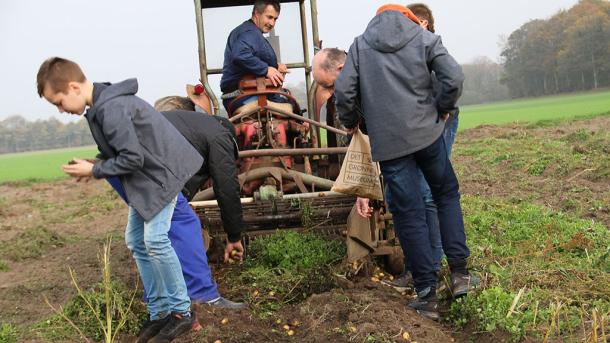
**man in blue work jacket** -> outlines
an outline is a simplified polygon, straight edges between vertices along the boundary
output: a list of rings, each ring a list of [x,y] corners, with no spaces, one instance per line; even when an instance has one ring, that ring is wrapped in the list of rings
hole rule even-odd
[[[263,35],[273,29],[280,14],[280,3],[276,0],[255,0],[251,18],[234,29],[228,37],[224,55],[223,72],[220,85],[223,96],[223,105],[228,110],[231,103],[237,95],[239,80],[247,73],[259,77],[265,76],[270,79],[274,86],[280,86],[284,79],[284,74],[288,72],[286,65],[278,63],[275,53],[271,45]],[[230,107],[236,109],[251,101],[255,101],[256,97],[241,99]],[[271,94],[267,96],[270,101],[283,103],[287,102],[285,98],[277,94]]]

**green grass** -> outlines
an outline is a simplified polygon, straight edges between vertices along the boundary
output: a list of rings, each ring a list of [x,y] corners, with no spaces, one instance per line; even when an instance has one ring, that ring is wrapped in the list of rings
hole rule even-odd
[[[93,158],[97,153],[97,149],[91,146],[85,147],[52,150],[12,154],[6,154],[0,155],[0,182],[27,180],[51,180],[61,178],[66,176],[61,170],[61,166],[73,158]]]
[[[41,256],[48,250],[63,246],[67,240],[55,232],[41,226],[38,227],[28,228],[24,230],[16,236],[5,242],[0,248],[0,257],[15,261],[19,261],[30,258],[37,258]]]
[[[502,124],[516,122],[533,122],[554,119],[552,120],[589,116],[610,112],[610,91],[598,91],[585,93],[562,95],[538,98],[524,99],[480,105],[461,106],[459,129],[464,129],[471,128],[485,124]]]
[[[13,343],[17,342],[18,338],[18,330],[13,326],[9,324],[2,324],[0,327],[0,343]]]
[[[451,309],[449,320],[458,325],[474,322],[478,330],[491,332],[500,329],[510,333],[513,340],[518,341],[527,336],[540,339],[546,336],[574,340],[585,330],[590,332],[590,320],[594,310],[607,317],[610,312],[610,291],[607,286],[610,282],[610,248],[607,244],[610,239],[610,230],[590,220],[578,219],[566,214],[551,211],[544,207],[527,203],[515,204],[500,199],[466,196],[462,199],[473,268],[482,275],[482,290],[454,303]],[[516,296],[522,288],[524,292],[520,298]]]
[[[279,231],[272,235],[258,238],[250,244],[250,256],[244,265],[244,269],[238,277],[229,281],[234,283],[233,291],[241,295],[246,294],[247,301],[257,313],[263,317],[267,316],[280,309],[283,305],[298,302],[306,298],[310,295],[327,291],[335,286],[335,282],[331,275],[331,268],[342,260],[346,252],[342,242],[312,233],[299,233],[292,231]]]

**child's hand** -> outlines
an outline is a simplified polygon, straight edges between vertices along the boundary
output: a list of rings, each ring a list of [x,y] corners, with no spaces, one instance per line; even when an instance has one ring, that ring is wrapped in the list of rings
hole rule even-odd
[[[80,159],[74,159],[68,164],[62,166],[62,170],[69,175],[73,177],[83,178],[84,177],[90,177],[94,174],[92,172],[94,164],[88,161]]]

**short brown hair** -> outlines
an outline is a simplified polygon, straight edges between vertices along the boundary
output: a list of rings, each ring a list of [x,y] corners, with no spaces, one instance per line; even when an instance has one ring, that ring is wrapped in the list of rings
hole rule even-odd
[[[435,33],[434,22],[434,18],[431,9],[426,5],[422,3],[415,3],[406,6],[421,20],[428,20],[428,31]]]
[[[262,14],[269,5],[273,6],[274,9],[279,13],[281,9],[281,6],[279,1],[275,0],[256,0],[254,3],[253,9],[252,13],[256,12],[257,13]]]
[[[65,93],[67,91],[69,82],[77,82],[81,83],[87,80],[79,65],[72,61],[58,57],[52,57],[43,62],[39,69],[37,76],[37,85],[38,95],[42,98],[44,90],[47,85],[50,86],[53,91]]]

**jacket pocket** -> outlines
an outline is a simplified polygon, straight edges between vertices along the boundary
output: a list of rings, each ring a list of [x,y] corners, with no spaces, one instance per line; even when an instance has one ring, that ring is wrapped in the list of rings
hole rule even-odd
[[[145,169],[141,169],[140,171],[147,177],[159,186],[164,189],[165,189],[165,185],[153,175],[150,173]]]

